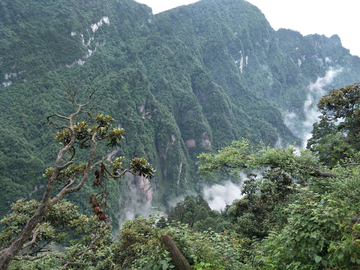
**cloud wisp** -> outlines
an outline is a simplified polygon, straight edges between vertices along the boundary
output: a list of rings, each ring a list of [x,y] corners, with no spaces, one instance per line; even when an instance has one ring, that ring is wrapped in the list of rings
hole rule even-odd
[[[312,136],[311,132],[312,130],[313,124],[319,120],[320,113],[317,108],[317,103],[321,97],[327,93],[327,87],[332,83],[334,79],[342,70],[341,68],[336,69],[330,68],[326,73],[326,75],[317,79],[316,83],[310,83],[307,88],[308,92],[307,100],[304,102],[303,111],[304,119],[300,120],[300,113],[290,112],[285,114],[285,125],[297,136],[303,140],[301,148],[306,148],[307,142]]]
[[[205,186],[203,189],[203,196],[206,201],[207,201],[211,209],[219,211],[224,210],[226,206],[231,204],[235,199],[239,199],[243,197],[241,193],[241,185],[238,185],[233,183],[229,181],[226,182],[222,184],[223,185],[218,184],[208,187],[209,186]]]

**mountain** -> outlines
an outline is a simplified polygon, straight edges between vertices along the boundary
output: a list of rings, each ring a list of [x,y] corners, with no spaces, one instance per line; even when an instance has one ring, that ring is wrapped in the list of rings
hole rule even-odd
[[[267,145],[284,145],[302,141],[284,124],[285,113],[296,112],[300,122],[304,117],[304,103],[308,97],[308,86],[327,74],[328,70],[338,70],[336,80],[327,84],[330,89],[355,82],[360,75],[360,59],[343,47],[338,36],[327,37],[318,35],[303,36],[295,31],[283,29],[273,30],[259,9],[243,0],[205,0],[154,15],[149,7],[131,0],[59,0],[55,1],[33,0],[2,0],[0,4],[0,165],[2,187],[0,191],[0,217],[10,209],[10,204],[20,198],[40,198],[42,185],[47,181],[42,176],[46,167],[51,166],[58,149],[53,140],[56,130],[35,123],[53,113],[70,114],[74,108],[62,98],[65,89],[79,90],[81,98],[89,88],[98,88],[96,103],[98,111],[112,115],[125,131],[127,136],[120,148],[108,153],[104,148],[100,149],[109,159],[125,155],[127,162],[134,156],[145,156],[158,170],[150,185],[146,179],[126,177],[121,183],[110,182],[111,193],[109,204],[114,219],[127,203],[134,203],[140,196],[159,204],[164,204],[188,190],[198,191],[203,180],[197,173],[197,155],[202,152],[214,151],[244,137],[255,143],[262,141]],[[92,189],[90,185],[71,197],[86,212],[88,208],[86,200]],[[220,181],[213,177],[210,182]]]

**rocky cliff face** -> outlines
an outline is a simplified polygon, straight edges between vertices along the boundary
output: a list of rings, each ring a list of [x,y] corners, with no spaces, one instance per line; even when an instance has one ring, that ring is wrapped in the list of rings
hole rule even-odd
[[[0,216],[8,210],[11,203],[31,192],[33,187],[44,182],[41,176],[46,166],[51,166],[57,149],[52,140],[54,132],[32,123],[54,112],[71,113],[72,107],[61,99],[63,89],[87,90],[92,87],[98,89],[96,103],[99,111],[112,115],[128,134],[121,148],[104,153],[110,159],[124,155],[127,161],[136,156],[145,156],[158,170],[154,181],[127,178],[119,182],[110,182],[110,187],[115,195],[111,197],[113,213],[119,212],[118,198],[126,195],[128,188],[141,190],[142,196],[156,203],[164,203],[190,189],[196,189],[201,178],[196,172],[196,156],[203,151],[215,151],[245,136],[255,143],[262,141],[266,144],[288,144],[298,140],[283,122],[286,112],[298,112],[299,121],[306,116],[302,113],[308,94],[308,86],[331,69],[342,70],[328,87],[353,83],[360,74],[360,60],[342,47],[338,37],[310,36],[304,37],[295,31],[285,30],[274,31],[258,9],[243,0],[204,0],[192,5],[153,15],[148,7],[131,0],[60,0],[53,2],[37,0],[21,1],[7,0],[0,2],[0,164],[2,180]],[[86,197],[91,187],[83,191],[74,199],[84,210],[89,208],[81,198]]]
[[[153,191],[151,187],[151,183],[150,183],[149,179],[142,176],[135,176],[130,173],[126,173],[127,184],[129,188],[132,192],[138,192],[141,198],[145,198],[146,200],[147,201],[151,203],[153,200]]]

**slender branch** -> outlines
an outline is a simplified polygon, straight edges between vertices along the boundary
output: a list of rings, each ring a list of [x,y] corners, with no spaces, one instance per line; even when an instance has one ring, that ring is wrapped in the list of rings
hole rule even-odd
[[[359,166],[360,164],[360,163],[350,163],[342,165],[345,167],[348,166]]]
[[[73,152],[71,157],[70,160],[71,161],[74,157],[76,153],[75,147],[72,147]]]
[[[73,101],[75,105],[79,106],[81,108],[86,106],[90,103],[91,99],[91,96],[94,94],[92,93],[89,97],[87,102],[83,104],[78,104],[75,100]]]
[[[57,254],[56,253],[48,252],[49,253],[44,253],[37,256],[17,256],[13,259],[15,260],[19,260],[23,259],[28,261],[32,261],[40,259],[49,255],[62,259],[64,259],[64,257]]]
[[[92,170],[96,167],[103,163],[105,159],[106,158],[102,158],[101,160],[95,163],[91,166],[90,170]]]
[[[49,122],[43,122],[39,124],[46,124],[51,125],[56,129],[65,129],[67,128],[68,130],[69,126],[64,126],[66,125],[59,126],[55,123],[51,121],[47,121]]]
[[[94,118],[92,116],[92,109],[91,107],[89,111],[83,111],[83,113],[87,114],[92,121],[94,121]]]
[[[39,231],[41,227],[41,224],[35,231],[33,234],[33,236],[32,240],[22,246],[22,249],[24,249],[29,246],[35,243],[37,237],[39,233]]]
[[[72,164],[73,164],[73,161],[70,161],[68,162],[62,166],[59,166],[59,169],[60,171],[66,168]]]
[[[304,178],[300,175],[298,174],[296,174],[292,175],[296,178],[300,178],[301,179],[304,186],[306,186],[306,182]]]
[[[49,250],[47,246],[51,241],[51,239],[47,241],[45,242],[47,243],[42,243],[41,247],[38,243],[35,243],[35,244],[38,249],[39,250],[35,250],[29,253],[28,254],[28,255],[32,255],[31,256],[38,253],[49,252],[52,250]]]
[[[131,170],[127,169],[126,168],[123,172],[113,177],[114,178],[118,178],[125,174],[127,172],[132,172],[130,173],[134,174]]]
[[[128,169],[126,169],[122,172],[119,174],[111,174],[111,173],[104,165],[104,167],[106,171],[110,176],[112,178],[119,178],[127,172],[131,172],[132,174],[132,171]]]
[[[305,165],[300,165],[300,167],[311,170],[318,174],[319,176],[326,177],[333,177],[331,178],[337,177],[337,175],[333,173],[327,172],[323,172],[317,169],[309,167]]]
[[[48,116],[47,119],[49,123],[49,119],[52,117],[56,116],[56,117],[68,120],[71,120],[69,119],[71,118],[67,117],[54,113],[54,114]]]
[[[75,182],[75,180],[70,178],[68,184],[61,189],[66,189],[72,186]]]
[[[97,143],[95,140],[96,133],[94,133],[92,137],[92,140],[94,144],[91,154],[86,165],[85,171],[81,180],[77,186],[73,188],[69,188],[74,182],[74,180],[59,192],[56,196],[51,199],[50,204],[51,206],[57,203],[61,198],[67,194],[75,192],[81,189],[87,179],[88,179],[89,173],[92,168],[91,164],[96,154]],[[96,163],[101,163],[100,161]]]
[[[66,265],[65,263],[64,267],[68,267],[68,265],[79,265],[83,259],[84,256],[86,255],[90,255],[94,257],[95,257],[95,254],[90,253],[86,252],[83,252],[80,259],[78,260],[80,261],[74,262],[66,262]]]

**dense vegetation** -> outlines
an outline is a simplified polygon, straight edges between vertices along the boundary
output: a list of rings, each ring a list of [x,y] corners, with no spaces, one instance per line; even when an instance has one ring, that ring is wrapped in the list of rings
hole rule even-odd
[[[110,225],[97,216],[90,218],[78,213],[76,207],[68,202],[61,201],[48,211],[34,231],[9,269],[31,269],[36,268],[57,269],[61,267],[77,269],[173,269],[176,265],[173,254],[164,241],[164,237],[172,239],[183,256],[193,269],[358,269],[360,265],[360,223],[360,202],[358,194],[360,190],[360,165],[358,145],[358,126],[351,123],[359,121],[359,88],[356,84],[332,90],[319,101],[318,106],[326,120],[330,122],[342,117],[342,124],[335,127],[341,132],[348,151],[343,155],[338,155],[340,149],[327,142],[326,137],[335,134],[323,132],[323,137],[319,136],[318,124],[314,124],[313,137],[319,138],[310,147],[299,152],[293,147],[281,148],[259,145],[253,146],[249,140],[237,141],[215,153],[202,153],[199,157],[200,163],[199,172],[207,177],[215,172],[237,175],[241,172],[247,173],[242,188],[243,198],[235,201],[221,212],[213,211],[202,197],[186,196],[167,216],[141,217],[126,221],[120,230],[117,242],[111,238]],[[38,205],[36,201],[19,201],[12,205],[13,211],[0,221],[5,228],[0,235],[0,247],[4,248],[12,243]],[[54,245],[61,243],[66,250],[56,250]],[[326,154],[318,155],[319,149],[327,149]]]
[[[154,15],[148,7],[131,0],[84,0],[32,1],[6,0],[0,2],[0,170],[1,174],[0,205],[1,229],[0,248],[8,247],[18,235],[41,201],[50,171],[45,171],[53,162],[62,146],[52,142],[56,130],[39,123],[54,112],[69,116],[75,107],[62,99],[65,88],[80,92],[80,98],[86,97],[84,89],[97,88],[94,112],[112,116],[117,125],[113,130],[125,130],[121,147],[117,144],[109,151],[106,144],[97,146],[98,153],[110,162],[128,164],[136,157],[146,157],[156,170],[150,183],[144,175],[136,178],[127,173],[120,181],[108,180],[107,224],[98,210],[97,218],[90,218],[92,211],[86,198],[96,193],[92,178],[82,189],[50,208],[33,232],[38,240],[23,248],[11,265],[12,269],[58,269],[62,266],[87,269],[167,269],[175,266],[162,239],[163,235],[171,236],[193,269],[358,269],[360,263],[358,246],[359,178],[359,84],[338,88],[358,80],[360,73],[360,58],[350,55],[336,35],[329,38],[318,35],[303,36],[291,30],[274,31],[259,10],[244,0],[207,0]],[[168,207],[170,200],[192,190],[200,194],[202,183],[215,183],[229,178],[239,182],[239,171],[248,175],[243,181],[243,198],[234,202],[221,212],[213,211],[201,196],[186,196],[166,217],[140,218],[125,223],[116,242],[110,232],[119,232],[118,221],[126,205],[145,200]],[[336,79],[325,82],[328,89],[337,88],[321,99],[318,106],[322,114],[320,122],[316,123],[307,149],[300,152],[286,145],[302,142],[284,125],[284,116],[295,113],[294,124],[297,128],[306,117],[303,108],[309,94],[319,96],[309,85],[325,84],[319,78],[326,76],[330,71]],[[79,165],[89,157],[75,156]],[[134,216],[139,216],[139,209],[133,209]],[[68,216],[63,207],[71,209]]]
[[[62,205],[60,213],[48,215],[65,196],[81,191],[92,172],[95,176],[93,187],[98,190],[90,195],[88,201],[98,221],[104,223],[109,219],[106,213],[108,206],[107,199],[109,194],[108,183],[123,176],[127,173],[151,179],[155,171],[146,159],[137,157],[132,159],[129,167],[123,164],[124,157],[120,157],[111,162],[106,162],[106,158],[97,152],[98,146],[105,141],[107,147],[119,147],[121,141],[124,137],[124,129],[117,127],[112,116],[101,114],[94,115],[90,103],[96,90],[91,90],[85,103],[79,103],[76,91],[68,91],[65,97],[75,106],[74,112],[67,116],[55,113],[47,116],[47,121],[43,123],[53,127],[58,130],[54,139],[61,145],[56,158],[52,167],[47,168],[43,176],[48,179],[41,202],[25,203],[21,200],[12,209],[18,211],[3,220],[4,225],[2,249],[0,253],[0,269],[7,269],[12,261],[20,251],[26,249],[26,255],[42,252],[53,239],[57,242],[66,236],[66,227],[76,227],[75,223],[78,217],[67,216],[67,205]],[[98,241],[99,232],[93,231],[93,239],[86,250],[91,249],[94,243]],[[73,208],[73,204],[69,209],[69,214]],[[53,229],[54,225],[61,229]],[[28,242],[29,237],[33,239]]]
[[[215,151],[230,144],[233,140],[250,139],[254,145],[262,141],[267,145],[300,143],[300,138],[296,138],[284,124],[284,114],[293,112],[297,114],[299,124],[304,117],[302,108],[307,95],[307,85],[326,75],[328,69],[341,70],[330,87],[338,87],[355,82],[360,72],[360,60],[343,47],[337,35],[330,38],[317,35],[303,37],[299,33],[289,30],[274,31],[258,9],[243,0],[205,0],[153,16],[149,7],[130,0],[83,1],[63,0],[47,2],[35,0],[25,2],[5,0],[0,3],[0,164],[2,187],[0,194],[0,216],[4,216],[10,209],[10,204],[19,199],[40,199],[46,179],[41,177],[59,148],[51,143],[52,131],[34,124],[55,111],[64,115],[71,112],[72,106],[62,100],[64,89],[80,90],[98,87],[98,110],[113,117],[127,132],[121,148],[108,153],[105,147],[99,149],[111,159],[124,155],[126,163],[136,156],[145,156],[157,170],[152,182],[146,183],[141,179],[125,177],[120,185],[110,186],[116,192],[109,198],[112,220],[118,220],[123,208],[134,201],[151,200],[154,205],[167,205],[169,200],[190,190],[200,193],[204,178],[197,174],[196,156],[205,151]],[[80,198],[89,194],[93,188],[89,186],[72,199],[82,213],[89,213]],[[222,177],[211,177],[208,182],[220,182]],[[134,192],[127,192],[129,185]]]

